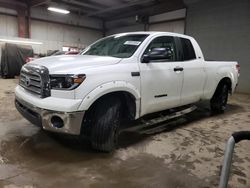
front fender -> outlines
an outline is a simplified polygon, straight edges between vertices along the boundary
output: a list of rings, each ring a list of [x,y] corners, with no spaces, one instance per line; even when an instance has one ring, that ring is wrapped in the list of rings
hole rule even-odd
[[[139,115],[140,101],[141,96],[140,95],[139,88],[137,88],[133,85],[127,82],[123,81],[114,81],[106,83],[105,83],[97,87],[89,93],[86,96],[82,101],[78,109],[80,111],[84,111],[88,110],[91,105],[98,99],[106,94],[119,91],[123,91],[128,92],[134,96],[136,100],[136,119]]]

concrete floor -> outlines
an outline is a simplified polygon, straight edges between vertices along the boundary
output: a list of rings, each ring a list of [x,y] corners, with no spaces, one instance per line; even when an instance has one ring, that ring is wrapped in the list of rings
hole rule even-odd
[[[47,133],[32,125],[20,116],[14,107],[14,88],[18,80],[14,79],[4,80],[0,78],[0,187],[9,188],[23,187],[27,188],[38,187],[60,188],[77,187],[90,187],[95,188],[102,187],[162,187],[175,188],[218,187],[219,175],[223,158],[225,144],[231,133],[240,130],[250,130],[250,96],[237,94],[230,98],[228,109],[226,110],[225,114],[211,117],[208,110],[204,108],[195,111],[171,123],[165,123],[165,125],[142,134],[142,132],[124,133],[120,139],[120,148],[110,154],[98,153],[91,150],[88,145],[81,145],[74,139],[66,137],[58,137]],[[233,164],[231,172],[230,183],[231,187],[250,187],[250,143],[245,141],[240,143],[236,146]]]

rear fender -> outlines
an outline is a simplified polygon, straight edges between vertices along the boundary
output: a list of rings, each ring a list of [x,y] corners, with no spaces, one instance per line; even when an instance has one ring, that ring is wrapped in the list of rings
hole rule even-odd
[[[228,72],[220,71],[217,74],[218,76],[216,80],[216,82],[211,90],[212,91],[208,94],[208,98],[211,99],[213,96],[218,86],[222,79],[223,80],[225,78],[229,78],[231,82],[231,86],[230,91],[231,95],[234,91],[236,86],[237,81],[233,73],[232,72]]]
[[[233,93],[235,89],[236,85],[236,84],[238,81],[237,75],[235,75],[230,71],[228,70],[230,69],[226,69],[229,71],[226,71],[222,69],[222,71],[221,69],[218,73],[219,75],[218,79],[217,84],[213,89],[214,92],[212,93],[214,93],[217,88],[217,87],[221,80],[225,78],[229,78],[231,81],[231,86],[230,90],[232,94]]]

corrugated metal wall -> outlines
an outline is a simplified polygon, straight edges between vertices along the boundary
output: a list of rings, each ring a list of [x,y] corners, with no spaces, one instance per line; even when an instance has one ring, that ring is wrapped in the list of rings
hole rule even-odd
[[[123,27],[119,27],[111,29],[110,28],[106,34],[107,36],[113,34],[127,32],[142,31],[144,30],[144,25],[142,24],[138,24],[136,25],[132,25]]]
[[[45,51],[50,50],[54,50],[59,49],[63,46],[81,47],[85,47],[98,39],[102,37],[102,32],[85,28],[80,28],[66,25],[51,23],[40,21],[34,21],[34,19],[31,23],[31,37],[32,39],[36,39],[41,41],[45,44],[44,45],[40,45],[34,46],[36,53],[45,53]]]
[[[90,29],[81,27],[71,26],[65,24],[61,24],[53,23],[43,21],[31,20],[31,39],[37,40],[43,42],[43,45],[32,45],[34,49],[35,53],[47,53],[48,50],[57,50],[62,48],[62,46],[85,47],[98,39],[102,37],[102,32],[97,30]],[[18,26],[17,17],[15,16],[4,15],[0,15],[0,36],[4,38],[18,37]]]
[[[151,31],[162,31],[173,32],[177,33],[184,34],[185,22],[184,20],[179,20],[177,21],[173,21],[160,23],[154,24],[150,24],[149,29]]]
[[[149,17],[149,25],[148,30],[151,31],[163,31],[174,32],[184,34],[185,24],[186,9],[180,9],[178,10],[169,12],[156,15],[152,16]],[[106,25],[108,30],[107,35],[124,32],[137,31],[144,31],[144,24],[138,23],[136,23],[135,18],[136,17],[128,17],[130,18],[126,18],[107,22]],[[126,26],[121,26],[123,25],[128,25]]]
[[[0,15],[0,36],[17,37],[18,35],[18,25],[17,18],[12,16]]]
[[[250,28],[250,0],[242,0],[238,1],[234,0],[219,0],[221,1],[212,0],[208,1],[204,0],[200,0],[195,3],[187,4],[188,8],[186,22],[186,34],[190,35],[196,38],[200,45],[203,51],[205,58],[209,59],[220,60],[231,60],[238,61],[241,66],[241,74],[238,89],[239,92],[245,92],[250,93],[250,83],[249,85],[250,77]]]

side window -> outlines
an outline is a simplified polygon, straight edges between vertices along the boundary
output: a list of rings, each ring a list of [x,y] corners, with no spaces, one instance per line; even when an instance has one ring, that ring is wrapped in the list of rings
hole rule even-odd
[[[184,61],[189,60],[196,59],[196,57],[194,49],[192,44],[190,40],[189,39],[181,38],[180,37],[181,46],[182,44],[183,59]]]
[[[143,55],[148,54],[155,48],[164,48],[171,51],[172,55],[169,59],[161,60],[157,61],[159,62],[172,61],[177,61],[176,48],[174,37],[168,36],[160,36],[162,37],[158,37],[154,39],[153,39],[146,49]]]

